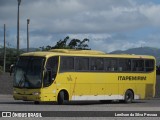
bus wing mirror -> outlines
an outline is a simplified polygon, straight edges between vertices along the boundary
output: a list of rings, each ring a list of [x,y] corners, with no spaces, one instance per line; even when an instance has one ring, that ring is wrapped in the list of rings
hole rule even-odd
[[[12,76],[13,71],[14,73],[15,66],[13,63],[10,67],[10,76]]]

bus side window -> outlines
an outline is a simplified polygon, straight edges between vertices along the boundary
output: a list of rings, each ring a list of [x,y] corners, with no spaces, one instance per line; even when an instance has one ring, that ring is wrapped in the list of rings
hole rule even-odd
[[[144,70],[144,60],[132,60],[132,71],[139,72],[143,72]]]
[[[46,65],[46,69],[45,74],[46,74],[44,78],[44,87],[46,87],[50,85],[55,79],[57,74],[58,66],[58,57],[50,57],[52,58],[48,58]]]
[[[118,67],[118,59],[114,58],[105,58],[104,62],[105,60],[105,66],[104,64],[105,71],[117,71]]]
[[[70,71],[68,72],[73,71],[74,71],[74,57],[70,57],[62,56],[61,59],[60,68],[60,72],[65,72]]]
[[[154,69],[154,60],[145,60],[145,71],[148,72],[155,70]]]
[[[81,57],[76,57],[75,60],[76,61],[75,64],[75,69],[78,71],[88,71],[89,69],[89,58]]]
[[[90,61],[90,66],[91,68],[90,69],[94,71],[103,71],[104,69],[104,63],[103,58],[91,58]]]
[[[111,67],[110,69],[110,59],[109,58],[105,58],[104,63],[105,72],[106,71],[110,71]]]
[[[117,59],[112,59],[111,62],[111,71],[117,71],[118,67],[118,66],[117,62],[118,63]]]
[[[117,61],[119,61],[118,64],[118,71],[131,71],[131,60],[129,59],[124,59],[122,58]]]
[[[46,65],[46,69],[52,70],[51,71],[53,80],[54,78],[55,80],[55,74],[57,73],[58,67],[58,57],[52,57],[50,58],[49,58]]]

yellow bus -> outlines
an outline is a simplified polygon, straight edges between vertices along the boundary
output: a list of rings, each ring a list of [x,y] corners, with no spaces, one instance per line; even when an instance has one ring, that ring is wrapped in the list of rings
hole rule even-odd
[[[13,96],[15,100],[34,101],[35,104],[45,101],[51,101],[58,102],[58,104],[63,104],[67,101],[77,101],[98,100],[102,101],[109,100],[118,100],[123,101],[127,103],[131,103],[134,99],[148,99],[153,98],[155,94],[156,74],[156,62],[153,56],[140,55],[136,55],[118,54],[120,55],[112,54],[107,54],[100,51],[88,50],[81,50],[59,49],[54,49],[47,52],[35,52],[25,53],[20,56],[15,66],[14,74],[13,91]]]

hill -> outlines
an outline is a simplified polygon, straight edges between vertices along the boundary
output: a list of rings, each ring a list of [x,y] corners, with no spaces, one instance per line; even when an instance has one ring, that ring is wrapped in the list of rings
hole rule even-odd
[[[109,53],[112,54],[129,54],[144,55],[151,55],[155,57],[157,61],[157,65],[160,65],[160,49],[156,48],[146,47],[141,47],[137,48],[134,48],[122,51],[120,50],[114,51]]]

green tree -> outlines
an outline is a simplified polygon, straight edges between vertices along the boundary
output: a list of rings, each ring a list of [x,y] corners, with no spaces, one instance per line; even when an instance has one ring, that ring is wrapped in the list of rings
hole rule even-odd
[[[74,49],[89,50],[90,49],[88,44],[89,40],[89,39],[86,38],[82,40],[76,39],[71,39],[69,42],[69,36],[68,36],[63,39],[65,40],[60,40],[55,44],[57,45],[52,46],[52,47],[48,45],[49,46],[43,47],[45,46],[41,47],[40,47],[42,51],[47,51],[51,49]]]
[[[11,63],[12,64],[15,64],[17,59],[17,49],[13,48],[9,48],[11,47],[11,44],[8,42],[6,42],[6,57],[5,61],[6,59],[5,64],[5,68],[6,72],[9,72],[10,68]],[[0,71],[3,71],[4,63],[4,46],[0,46]],[[23,53],[25,52],[21,50],[19,50],[18,55],[22,54]]]
[[[80,44],[81,41],[78,39],[72,39],[68,45],[69,49],[77,49],[79,44]]]
[[[59,40],[56,45],[51,48],[53,49],[68,49],[67,42],[69,40],[69,36],[68,35],[65,39],[64,37],[64,40]]]
[[[17,59],[17,50],[14,48],[6,48],[6,66],[5,64],[6,68],[5,68],[7,73],[8,71],[9,73],[10,67],[11,64],[15,64]],[[3,65],[4,67],[3,63],[4,65],[4,52],[3,48],[0,48],[0,65],[2,68],[1,68],[3,71]],[[20,53],[21,54],[25,52],[20,50],[19,54]]]
[[[43,46],[44,47],[40,47],[42,51],[47,51],[51,49],[75,49],[86,50],[90,50],[89,45],[88,46],[89,39],[86,38],[82,40],[76,39],[71,39],[69,42],[69,36],[65,37],[63,40],[59,40],[56,44],[57,45],[51,46],[49,45],[45,47]]]
[[[87,43],[85,42],[89,42],[89,39],[86,38],[81,41],[80,42],[78,46],[78,49],[87,50],[89,50],[90,49]]]

